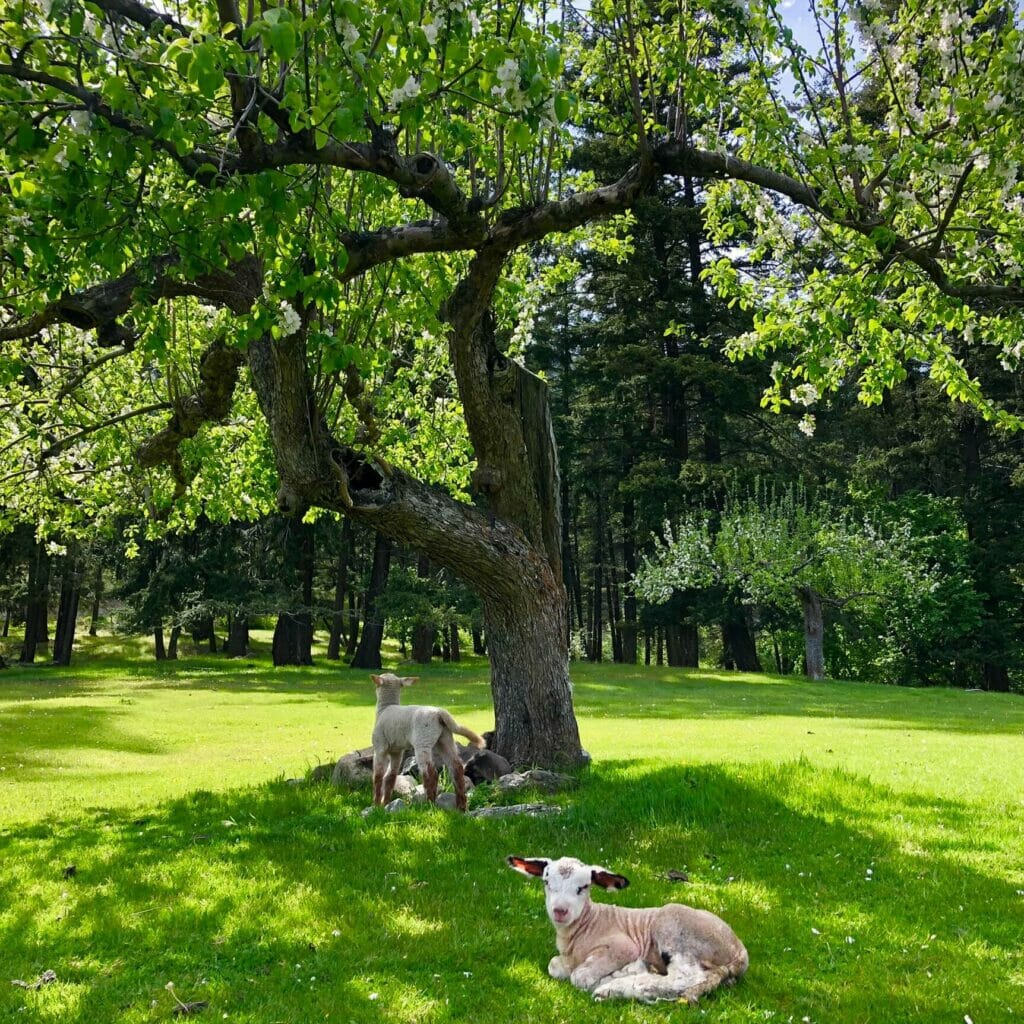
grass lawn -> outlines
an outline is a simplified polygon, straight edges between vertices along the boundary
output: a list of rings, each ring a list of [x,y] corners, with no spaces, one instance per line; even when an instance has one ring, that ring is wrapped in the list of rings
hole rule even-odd
[[[0,1021],[166,1022],[175,1008],[168,981],[182,1000],[209,1003],[195,1020],[249,1022],[472,1022],[753,1021],[991,1024],[1024,1020],[1024,698],[940,690],[913,690],[729,673],[577,665],[573,678],[581,732],[595,763],[556,819],[472,820],[427,808],[361,817],[369,796],[281,781],[370,740],[373,693],[368,674],[320,662],[311,669],[272,671],[267,662],[198,657],[160,666],[122,641],[99,638],[69,672],[13,668],[0,674]],[[728,921],[750,949],[751,968],[743,982],[694,1008],[597,1003],[544,973],[555,946],[540,887],[504,867],[506,853],[578,856],[629,875],[629,891],[599,899],[644,906],[674,900],[714,909]],[[446,705],[478,731],[490,725],[486,664],[473,661],[423,670],[417,700]],[[59,980],[35,992],[11,986],[10,979],[32,981],[48,968]],[[686,869],[690,884],[669,883],[666,870]]]

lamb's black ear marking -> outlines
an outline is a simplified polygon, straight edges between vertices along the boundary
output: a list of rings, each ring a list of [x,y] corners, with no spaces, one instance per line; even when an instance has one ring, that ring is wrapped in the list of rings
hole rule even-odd
[[[545,869],[550,862],[547,858],[525,858],[511,855],[507,857],[507,864],[515,870],[525,875],[537,877],[541,877]]]
[[[628,879],[625,876],[608,871],[602,868],[596,868],[592,870],[592,882],[608,890],[614,889],[619,890],[626,888],[630,884]]]

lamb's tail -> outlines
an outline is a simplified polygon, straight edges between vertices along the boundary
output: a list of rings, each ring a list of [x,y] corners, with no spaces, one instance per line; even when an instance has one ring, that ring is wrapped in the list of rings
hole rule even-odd
[[[445,726],[453,733],[464,737],[474,746],[478,748],[485,748],[485,740],[479,735],[470,729],[458,724],[448,711],[441,709],[439,715],[441,723]]]

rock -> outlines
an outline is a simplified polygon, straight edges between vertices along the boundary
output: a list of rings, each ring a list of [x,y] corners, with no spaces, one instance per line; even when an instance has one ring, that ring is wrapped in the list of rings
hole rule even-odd
[[[394,791],[394,795],[400,797],[411,797],[417,790],[417,782],[411,775],[400,775],[395,779]]]
[[[290,778],[285,780],[285,784],[292,786],[301,786],[306,784],[306,780],[302,778]]]
[[[408,805],[406,801],[397,797],[384,806],[386,812],[394,812],[406,809]]]
[[[342,756],[333,767],[330,780],[332,785],[353,788],[361,787],[372,782],[372,748],[368,748],[369,757],[366,750],[356,751]]]
[[[538,817],[548,815],[561,813],[562,807],[541,803],[526,803],[522,804],[481,808],[468,812],[468,817],[487,818],[501,818],[519,815]]]
[[[336,767],[336,763],[333,762],[325,764],[319,764],[312,768],[309,775],[309,781],[313,783],[323,783],[330,782]]]
[[[436,806],[441,809],[454,811],[456,808],[456,795],[452,792],[440,792],[437,797]]]
[[[497,782],[498,789],[504,792],[514,791],[525,788],[536,788],[551,793],[574,787],[579,783],[574,777],[542,769],[531,769],[522,773],[514,772],[501,776]]]

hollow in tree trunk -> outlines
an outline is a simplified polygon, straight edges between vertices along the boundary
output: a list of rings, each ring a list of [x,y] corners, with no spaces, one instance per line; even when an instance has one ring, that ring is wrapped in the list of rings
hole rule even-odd
[[[803,613],[805,648],[805,674],[812,679],[819,680],[826,679],[823,649],[824,631],[824,623],[821,596],[812,586],[799,586],[795,588],[801,603]]]

